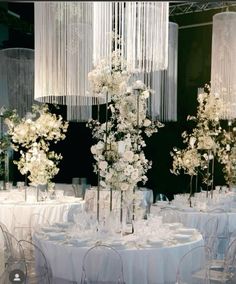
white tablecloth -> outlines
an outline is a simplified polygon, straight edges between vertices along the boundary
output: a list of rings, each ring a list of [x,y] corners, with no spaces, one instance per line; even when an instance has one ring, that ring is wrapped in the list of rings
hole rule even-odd
[[[181,222],[185,227],[194,228],[198,229],[199,231],[203,231],[206,223],[209,218],[217,216],[218,220],[218,225],[217,234],[221,234],[225,228],[225,226],[228,226],[228,230],[230,234],[231,233],[236,230],[236,212],[202,212],[191,210],[190,211],[190,207],[188,212],[188,210],[184,211],[185,210],[179,211],[181,210],[171,211],[175,213],[174,214],[167,211],[166,212],[168,219],[169,222]],[[156,207],[153,206],[150,211],[154,214],[161,215],[162,213],[161,209],[155,206]],[[163,221],[165,221],[164,218]]]
[[[0,202],[0,222],[6,225],[9,231],[14,234],[16,238],[22,238],[22,230],[17,230],[16,227],[21,228],[30,228],[30,219],[33,214],[40,215],[40,220],[47,220],[51,224],[56,222],[60,222],[67,221],[68,214],[70,214],[73,210],[78,209],[83,207],[84,202],[77,198],[69,197],[63,197],[63,199],[59,201],[56,200],[40,202],[30,203],[25,202],[13,201],[8,200]]]
[[[123,261],[125,284],[174,284],[176,280],[176,273],[178,264],[182,256],[191,249],[199,245],[203,245],[203,241],[200,233],[195,240],[188,242],[168,247],[164,247],[134,248],[117,248],[117,249],[121,256]],[[84,247],[65,244],[58,242],[45,239],[36,234],[33,239],[43,251],[52,269],[55,284],[72,283],[68,281],[78,281],[75,283],[80,283],[82,272],[82,263],[83,257],[88,249],[88,247]],[[186,273],[189,273],[189,271],[198,269],[200,259],[194,259],[193,263],[186,267]]]
[[[163,221],[172,222],[181,222],[185,227],[198,229],[200,232],[204,233],[206,229],[206,224],[209,219],[213,217],[217,217],[218,221],[218,226],[216,231],[211,231],[211,227],[210,229],[209,225],[207,229],[209,234],[214,235],[218,239],[217,250],[218,257],[222,258],[228,245],[230,238],[231,234],[236,231],[236,213],[232,212],[206,212],[194,211],[195,209],[189,207],[186,211],[182,210],[175,210],[173,211],[165,210],[166,217],[163,218]],[[163,210],[161,210],[156,206],[152,206],[151,211],[153,214],[157,214],[159,215],[163,214]]]

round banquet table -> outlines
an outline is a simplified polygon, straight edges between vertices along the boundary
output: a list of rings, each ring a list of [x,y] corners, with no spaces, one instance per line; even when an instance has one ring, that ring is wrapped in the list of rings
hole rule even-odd
[[[166,246],[158,246],[152,245],[147,248],[133,247],[115,247],[121,256],[123,262],[124,274],[124,279],[126,284],[174,284],[176,281],[176,275],[177,267],[182,256],[190,250],[195,247],[203,245],[203,240],[201,234],[198,233],[194,240],[190,240],[187,242]],[[82,274],[82,265],[84,256],[89,247],[80,243],[81,244],[67,244],[59,240],[49,239],[37,232],[34,236],[34,241],[41,249],[45,255],[48,262],[51,267],[53,276],[53,283],[57,284],[80,283]],[[189,274],[200,267],[203,254],[197,259],[195,258],[186,268],[185,273]],[[112,268],[108,270],[112,274]]]
[[[39,216],[39,220],[42,224],[46,221],[50,224],[57,222],[62,222],[66,221],[72,212],[83,208],[84,203],[81,199],[67,196],[63,196],[60,200],[51,200],[39,202],[30,202],[20,201],[16,199],[12,199],[12,200],[8,198],[0,201],[0,222],[6,225],[10,233],[11,233],[18,239],[25,238],[26,235],[32,232],[30,228],[31,219],[32,215]]]
[[[236,232],[236,212],[222,212],[200,211],[194,208],[186,207],[181,209],[177,208],[172,208],[173,211],[166,211],[166,216],[163,217],[163,221],[170,222],[180,222],[186,227],[190,228],[194,228],[198,230],[203,233],[206,229],[205,227],[208,220],[216,216],[218,220],[218,225],[216,231],[212,231],[211,235],[215,235],[218,240],[218,244],[217,253],[219,257],[223,257],[226,248],[230,239],[231,234]],[[152,206],[151,211],[154,214],[162,215],[163,210],[158,206]],[[209,225],[208,230],[209,234],[212,228]],[[230,210],[235,211],[235,209],[233,208]]]

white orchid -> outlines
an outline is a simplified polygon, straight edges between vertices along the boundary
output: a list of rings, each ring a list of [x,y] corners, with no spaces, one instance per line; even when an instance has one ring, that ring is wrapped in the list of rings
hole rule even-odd
[[[23,147],[24,151],[20,150],[21,157],[20,157],[19,161],[14,161],[18,168],[22,175],[27,175],[32,185],[49,183],[52,178],[58,173],[59,169],[57,165],[62,156],[61,155],[49,150],[49,145],[52,140],[55,144],[58,140],[63,140],[68,127],[68,122],[63,122],[61,116],[58,117],[54,114],[50,113],[47,105],[33,105],[33,113],[27,113],[26,117],[21,119],[15,114],[10,117],[5,121],[8,126],[8,133],[13,141],[13,146],[16,151]]]

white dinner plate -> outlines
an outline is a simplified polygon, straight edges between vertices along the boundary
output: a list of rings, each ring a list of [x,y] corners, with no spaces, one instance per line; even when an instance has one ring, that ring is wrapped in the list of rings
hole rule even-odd
[[[51,227],[43,227],[42,226],[41,231],[48,233],[47,232],[51,233],[52,232],[59,232],[60,230],[60,228],[59,227],[55,227],[49,226]]]
[[[179,234],[175,234],[174,237],[178,242],[185,242],[190,241],[191,237],[191,235]]]
[[[182,227],[184,225],[181,223],[168,223],[168,226],[170,230],[175,230]]]
[[[61,233],[49,232],[51,233],[47,233],[47,236],[49,240],[65,240],[66,238],[66,237],[65,233]]]
[[[176,231],[178,231],[178,233],[186,235],[194,235],[192,234],[196,233],[196,229],[192,228],[180,228]]]
[[[156,239],[151,239],[153,240],[147,240],[147,243],[151,245],[152,246],[156,247],[160,247],[163,246],[164,242],[164,240],[158,239],[154,240]]]

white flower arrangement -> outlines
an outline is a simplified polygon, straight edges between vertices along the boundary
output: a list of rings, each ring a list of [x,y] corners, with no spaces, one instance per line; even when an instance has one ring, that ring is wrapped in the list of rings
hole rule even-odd
[[[199,166],[201,165],[201,156],[199,152],[198,152],[196,148],[189,148],[180,150],[176,148],[174,148],[174,152],[171,152],[171,156],[173,156],[173,170],[170,171],[176,175],[180,174],[180,170],[183,170],[185,174],[187,174],[191,176],[197,175]]]
[[[55,114],[50,113],[47,105],[32,105],[32,113],[28,113],[22,120],[15,111],[10,117],[8,117],[5,121],[8,127],[8,134],[10,135],[12,142],[12,146],[15,151],[20,151],[21,156],[19,161],[14,161],[22,175],[27,175],[32,185],[47,184],[58,173],[59,169],[57,166],[62,157],[61,155],[49,150],[50,141],[56,143],[57,141],[65,139],[65,134],[68,127],[68,122],[63,122],[62,117]]]
[[[96,66],[97,67],[90,72],[89,71],[88,78],[90,83],[91,91],[99,96],[103,96],[108,91],[109,95],[113,95],[119,93],[125,86],[125,84],[123,85],[127,80],[129,78],[129,74],[123,68],[126,64],[124,60],[121,57],[119,51],[114,51],[112,55],[112,65],[110,68],[107,61],[105,60],[101,60],[99,64]]]
[[[230,125],[228,130],[223,129],[220,134],[219,138],[217,142],[217,153],[216,153],[218,160],[223,166],[224,177],[226,182],[230,187],[234,184],[236,184],[236,147],[235,149],[236,141],[236,128]]]
[[[180,174],[180,169],[191,176],[200,173],[203,175],[203,182],[209,185],[212,183],[212,179],[208,170],[210,161],[218,154],[220,149],[218,140],[222,131],[220,124],[220,119],[223,115],[226,109],[226,105],[218,94],[211,93],[210,88],[207,84],[205,87],[209,93],[203,93],[198,95],[198,101],[197,116],[188,116],[187,120],[192,120],[196,122],[196,126],[190,134],[185,131],[182,133],[183,141],[187,145],[185,150],[179,150],[175,149],[171,154],[173,157],[173,169],[170,171],[175,174]],[[188,162],[191,158],[191,162],[186,163],[186,158]]]
[[[110,119],[104,123],[94,120],[89,121],[88,125],[92,130],[93,136],[99,141],[91,147],[91,151],[96,161],[95,172],[99,172],[101,178],[100,185],[104,188],[109,188],[127,191],[131,190],[140,182],[147,182],[146,172],[151,168],[151,162],[146,159],[142,149],[146,146],[145,142],[142,136],[143,131],[148,137],[158,131],[159,127],[165,126],[159,122],[154,123],[146,117],[147,107],[147,102],[150,92],[141,81],[137,81],[128,87],[129,74],[125,71],[125,64],[119,54],[114,53],[112,65],[112,70],[107,66],[104,61],[94,70],[90,74],[89,78],[95,92],[99,93],[105,90],[111,97],[111,101],[108,108],[110,112]]]

